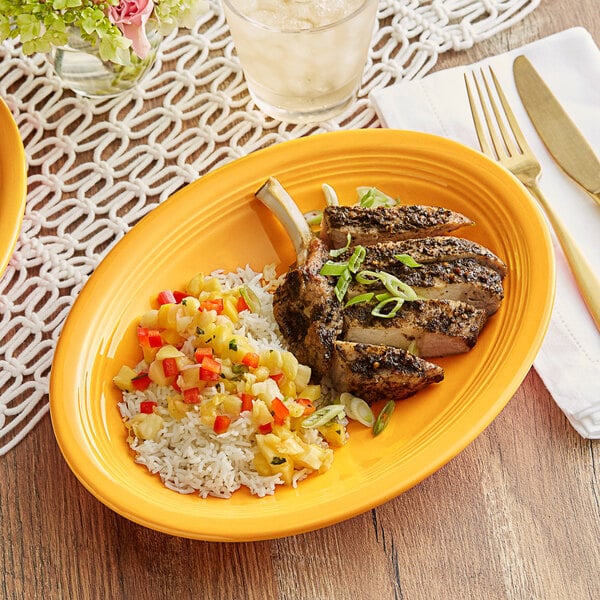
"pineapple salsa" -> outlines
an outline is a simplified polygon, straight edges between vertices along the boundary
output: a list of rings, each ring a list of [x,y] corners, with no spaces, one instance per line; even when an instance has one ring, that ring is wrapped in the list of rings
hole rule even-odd
[[[122,366],[112,381],[124,394],[119,406],[128,434],[128,442],[136,454],[136,460],[161,477],[167,487],[183,493],[228,497],[243,484],[259,496],[273,493],[276,485],[293,485],[313,472],[322,473],[332,467],[333,447],[343,446],[347,440],[345,407],[341,403],[322,406],[321,386],[310,383],[311,368],[299,363],[293,354],[282,347],[272,313],[269,279],[246,268],[234,273],[199,274],[190,281],[184,291],[164,290],[157,295],[157,306],[141,316],[136,330],[142,360],[135,366]]]

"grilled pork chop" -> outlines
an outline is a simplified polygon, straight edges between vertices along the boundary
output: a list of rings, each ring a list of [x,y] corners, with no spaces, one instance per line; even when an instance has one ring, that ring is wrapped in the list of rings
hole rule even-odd
[[[380,400],[396,400],[406,398],[416,393],[428,385],[442,380],[444,376],[442,368],[415,356],[401,349],[387,346],[364,344],[338,340],[334,342],[334,352],[330,377],[336,390],[342,392],[347,391],[370,403]]]
[[[349,341],[370,344],[393,346],[407,350],[411,347],[414,354],[424,358],[438,357],[467,352],[474,346],[487,319],[486,312],[459,301],[434,299],[405,302],[396,315],[391,318],[382,318],[371,315],[372,305],[358,304],[345,308],[343,312],[344,329],[343,338]]]
[[[286,342],[301,362],[311,366],[315,379],[329,378],[339,392],[348,391],[370,402],[381,399],[400,399],[410,396],[431,383],[442,381],[444,374],[441,368],[406,351],[403,347],[414,340],[420,351],[430,356],[466,351],[474,344],[487,316],[496,311],[503,296],[502,279],[507,271],[503,262],[485,248],[468,241],[443,235],[473,221],[448,209],[422,206],[401,206],[392,208],[328,207],[325,211],[321,240],[314,237],[297,205],[277,180],[270,178],[255,195],[275,213],[288,232],[296,250],[298,266],[290,271],[274,295],[274,314]],[[365,306],[357,305],[344,309],[334,293],[335,278],[320,275],[321,266],[329,259],[329,247],[345,247],[349,231],[352,236],[352,243],[365,246],[368,254],[360,269],[390,272],[412,287],[422,299],[406,303],[401,309],[403,317],[375,320]],[[423,266],[410,268],[394,258],[394,254],[409,254]],[[376,291],[352,282],[348,296],[366,291]],[[396,243],[386,248],[385,240]]]
[[[387,271],[389,266],[398,263],[397,255],[408,255],[418,263],[423,264],[435,262],[450,261],[465,258],[470,258],[485,266],[494,270],[502,277],[506,276],[507,268],[504,262],[487,248],[471,240],[450,236],[432,236],[430,237],[409,239],[395,242],[383,242],[370,245],[366,247],[368,268]],[[347,260],[352,252],[352,248],[341,256],[338,260]]]
[[[273,312],[282,334],[290,349],[302,363],[309,365],[315,375],[322,379],[328,372],[333,354],[333,343],[341,334],[343,326],[342,306],[334,295],[335,280],[318,274],[327,255],[327,249],[321,241],[316,238],[310,243],[305,263],[289,271],[284,280],[273,294]]]
[[[466,225],[472,225],[473,221],[461,214],[445,208],[416,205],[399,205],[391,207],[329,206],[324,209],[322,223],[321,236],[331,248],[342,248],[346,245],[348,232],[351,236],[351,245],[370,245],[378,242],[403,240],[410,238],[419,238],[448,233]]]

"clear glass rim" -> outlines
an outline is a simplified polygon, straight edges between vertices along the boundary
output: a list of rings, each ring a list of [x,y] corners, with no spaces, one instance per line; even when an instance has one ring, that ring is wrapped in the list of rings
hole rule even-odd
[[[222,0],[229,10],[237,15],[239,18],[257,28],[275,33],[290,34],[314,34],[334,28],[352,19],[357,15],[364,11],[368,7],[371,2],[375,3],[379,0],[363,0],[362,4],[352,12],[335,21],[319,27],[300,29],[289,29],[273,27],[251,18],[240,11],[231,0]]]

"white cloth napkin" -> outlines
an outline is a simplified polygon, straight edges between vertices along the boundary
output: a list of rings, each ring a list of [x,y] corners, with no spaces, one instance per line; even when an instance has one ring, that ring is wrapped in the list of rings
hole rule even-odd
[[[486,59],[475,65],[444,70],[414,81],[404,82],[371,93],[370,97],[384,125],[390,128],[420,131],[440,135],[479,149],[469,109],[462,73],[471,68],[490,64],[496,73],[525,135],[542,166],[541,188],[564,222],[574,235],[596,273],[600,273],[600,207],[559,169],[537,135],[519,98],[512,73],[512,62],[520,53],[527,56],[596,151],[600,152],[600,52],[589,33],[583,28],[577,27],[553,35],[504,54]],[[550,326],[534,365],[555,401],[578,432],[586,438],[600,438],[600,336],[580,296],[559,244],[553,236],[556,257],[557,281],[556,297]]]

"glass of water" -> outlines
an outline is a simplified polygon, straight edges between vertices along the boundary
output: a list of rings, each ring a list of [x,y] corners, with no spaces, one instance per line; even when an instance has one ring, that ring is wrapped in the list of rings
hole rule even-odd
[[[258,106],[267,114],[275,118],[296,123],[303,123],[324,121],[342,112],[355,101],[364,70],[374,28],[378,4],[378,0],[223,0],[224,10],[250,93]]]

